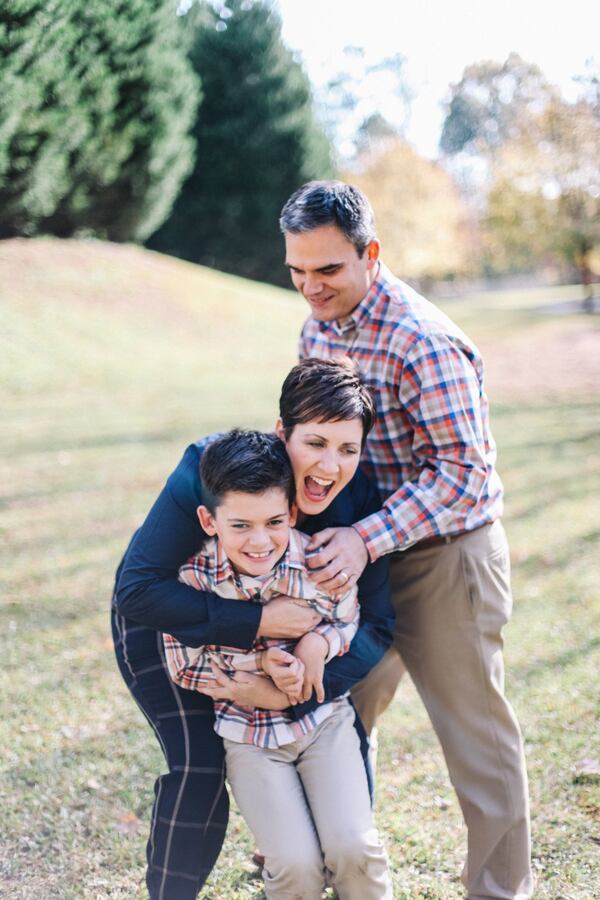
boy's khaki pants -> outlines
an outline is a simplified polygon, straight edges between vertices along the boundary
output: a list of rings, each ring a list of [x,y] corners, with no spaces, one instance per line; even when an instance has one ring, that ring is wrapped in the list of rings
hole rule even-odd
[[[320,900],[328,876],[342,900],[392,900],[392,890],[386,855],[373,822],[364,764],[354,723],[355,713],[349,702],[336,703],[330,715],[313,731],[293,743],[272,750],[225,739],[227,777],[238,806],[265,857],[263,875],[267,900]]]
[[[532,889],[527,778],[521,736],[515,716],[504,694],[503,642],[501,632],[511,613],[510,570],[507,539],[499,521],[443,543],[393,554],[391,565],[393,601],[397,616],[394,646],[351,694],[368,734],[393,697],[406,667],[425,705],[439,739],[468,830],[468,855],[462,878],[471,900],[482,898],[530,898]]]

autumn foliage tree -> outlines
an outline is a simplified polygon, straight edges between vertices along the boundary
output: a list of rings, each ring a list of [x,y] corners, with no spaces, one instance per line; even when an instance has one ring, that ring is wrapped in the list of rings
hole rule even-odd
[[[592,105],[584,99],[572,104],[556,98],[537,116],[531,119],[528,131],[504,147],[496,165],[494,181],[490,192],[486,222],[488,233],[509,250],[509,259],[524,263],[536,253],[561,258],[570,269],[578,272],[586,301],[590,304],[592,293],[590,257],[595,247],[600,246],[600,122]]]
[[[398,137],[392,144],[386,136],[381,150],[362,157],[360,169],[346,174],[346,178],[366,193],[374,209],[378,234],[382,242],[385,262],[401,277],[417,279],[441,279],[465,273],[472,264],[469,258],[469,231],[466,211],[453,181],[440,165],[422,157],[405,141]]]

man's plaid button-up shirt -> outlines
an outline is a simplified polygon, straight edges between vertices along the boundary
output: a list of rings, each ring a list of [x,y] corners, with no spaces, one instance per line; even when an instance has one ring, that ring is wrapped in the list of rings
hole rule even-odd
[[[385,500],[382,509],[355,524],[372,560],[430,537],[470,531],[501,516],[503,487],[495,469],[496,449],[489,425],[488,404],[483,385],[483,363],[477,348],[457,326],[435,306],[392,275],[382,263],[368,294],[346,319],[326,323],[311,318],[306,321],[300,340],[300,357],[328,358],[346,354],[358,362],[376,402],[377,420],[367,442],[361,463],[366,474],[373,478]]]

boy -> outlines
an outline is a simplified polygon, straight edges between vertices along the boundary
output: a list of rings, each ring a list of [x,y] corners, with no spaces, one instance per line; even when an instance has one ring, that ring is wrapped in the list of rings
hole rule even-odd
[[[180,581],[225,597],[264,603],[281,595],[309,602],[325,619],[297,642],[260,639],[249,652],[214,645],[191,649],[165,634],[165,648],[170,674],[181,687],[200,690],[212,675],[211,662],[228,671],[243,670],[262,673],[271,680],[271,709],[248,709],[227,701],[215,702],[215,730],[225,738],[228,777],[238,805],[266,856],[264,874],[267,897],[321,897],[327,868],[341,897],[365,900],[392,896],[385,854],[373,826],[364,769],[353,724],[354,714],[346,696],[325,704],[296,722],[284,710],[314,688],[321,699],[323,670],[326,660],[347,650],[357,628],[359,615],[354,588],[336,601],[324,594],[308,578],[303,551],[309,539],[292,529],[296,519],[293,476],[284,445],[276,437],[255,432],[232,431],[211,443],[203,453],[200,471],[206,505],[197,508],[202,529],[212,538],[180,569]]]

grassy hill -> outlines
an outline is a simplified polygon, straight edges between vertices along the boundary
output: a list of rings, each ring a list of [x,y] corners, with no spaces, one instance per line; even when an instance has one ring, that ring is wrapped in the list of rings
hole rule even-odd
[[[4,416],[0,440],[0,482],[3,586],[0,613],[2,775],[0,793],[4,813],[0,854],[0,896],[37,900],[57,898],[143,898],[143,849],[153,781],[162,766],[158,747],[116,673],[107,627],[112,573],[127,540],[188,443],[206,432],[235,424],[269,428],[274,420],[280,382],[295,359],[297,333],[306,312],[302,300],[290,292],[251,283],[132,247],[89,242],[0,241],[0,400]],[[600,896],[597,866],[600,799],[597,733],[600,597],[598,494],[600,486],[600,330],[597,317],[540,315],[538,305],[573,295],[569,288],[540,292],[505,292],[444,303],[445,308],[475,339],[485,352],[501,469],[507,488],[507,523],[514,567],[515,613],[507,634],[507,685],[525,731],[531,783],[538,897],[578,899]],[[382,732],[377,810],[393,861],[397,898],[460,898],[458,875],[466,841],[438,747],[414,691],[407,681],[387,715]],[[262,896],[248,857],[250,842],[244,824],[236,814],[220,864],[202,896],[216,900]]]

